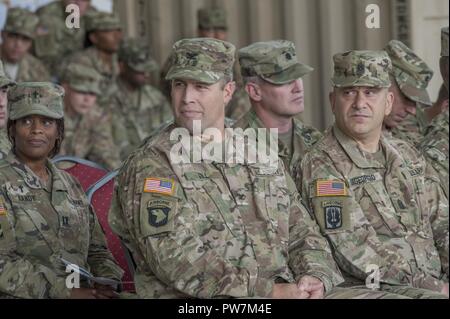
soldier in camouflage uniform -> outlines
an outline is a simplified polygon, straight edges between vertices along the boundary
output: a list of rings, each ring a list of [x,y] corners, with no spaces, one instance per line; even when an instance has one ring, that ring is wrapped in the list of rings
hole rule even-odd
[[[96,102],[98,96],[102,94],[100,87],[101,75],[94,70],[83,65],[72,63],[67,67],[62,80],[62,84],[66,91],[64,99],[65,111],[65,116],[64,120],[65,128],[65,140],[61,147],[60,154],[74,156],[87,159],[97,163],[110,170],[118,168],[120,164],[119,148],[115,145],[112,135],[112,130],[111,115],[104,109],[97,106]]]
[[[12,150],[5,159],[0,161],[0,295],[4,297],[23,298],[110,298],[118,296],[112,287],[102,286],[91,286],[80,278],[80,288],[67,288],[66,279],[69,274],[61,258],[89,270],[96,276],[117,280],[121,279],[123,272],[116,263],[106,246],[105,237],[95,214],[78,182],[69,174],[56,168],[49,159],[55,154],[63,138],[63,108],[62,101],[63,89],[50,83],[31,83],[19,83],[11,90],[9,98],[9,118],[8,122],[9,136],[13,144]]]
[[[427,89],[429,83],[433,76],[433,72],[422,59],[417,56],[413,51],[401,42],[396,40],[392,40],[388,44],[385,49],[391,59],[393,66],[390,74],[392,85],[390,90],[394,95],[394,100],[392,112],[386,118],[384,123],[387,130],[395,137],[406,141],[415,146],[422,140],[428,125],[428,120],[424,108],[432,105]]]
[[[65,57],[71,54],[84,49],[86,33],[85,22],[85,16],[91,14],[96,11],[91,5],[91,0],[62,0],[52,2],[38,9],[37,14],[40,19],[35,40],[35,55],[42,60],[50,71],[51,75],[56,77],[57,73],[57,67]],[[78,5],[80,14],[79,27],[70,28],[66,26],[66,21],[70,13],[66,12],[66,7],[71,4]]]
[[[448,199],[449,191],[449,118],[448,99],[447,102],[447,108],[433,120],[429,127],[427,134],[418,147],[422,151],[429,162],[435,169],[439,173],[441,184],[444,188]],[[449,36],[448,27],[442,29],[442,42],[441,59],[443,66],[441,69],[441,73],[444,79],[447,75],[447,86],[448,84],[448,78]]]
[[[8,115],[7,108],[7,103],[8,99],[7,97],[7,93],[11,86],[16,84],[8,78],[5,74],[2,61],[0,59],[0,160],[6,157],[9,151],[11,146],[7,136],[7,131],[6,127]]]
[[[298,62],[294,44],[289,41],[280,40],[255,43],[239,50],[239,62],[244,81],[252,104],[252,110],[236,123],[234,127],[246,128],[277,128],[278,132],[279,146],[278,145],[279,154],[290,174],[293,174],[293,168],[297,167],[303,156],[323,135],[312,127],[306,125],[298,119],[293,117],[304,111],[304,94],[302,77],[314,70],[310,67]]]
[[[233,93],[232,70],[235,53],[234,45],[219,40],[199,38],[181,40],[174,45],[174,62],[166,77],[172,81],[172,100],[176,122],[161,131],[131,155],[123,165],[118,177],[109,220],[112,230],[121,237],[132,252],[137,265],[135,280],[138,295],[143,298],[177,298],[250,297],[319,298],[341,281],[327,244],[301,203],[293,181],[285,172],[284,165],[275,154],[276,166],[250,162],[247,157],[244,163],[230,164],[223,160],[177,163],[171,151],[178,141],[169,139],[178,130],[184,130],[190,142],[206,142],[207,138],[193,131],[193,120],[201,120],[203,129],[214,128],[224,136],[224,110]],[[225,139],[217,142],[223,147],[227,158],[242,150],[233,150],[231,137],[227,134]],[[186,143],[182,143],[182,153],[191,154]],[[248,147],[256,147],[249,142]]]
[[[68,64],[73,63],[82,64],[98,72],[102,77],[100,84],[100,89],[102,94],[98,96],[98,103],[100,107],[105,107],[113,93],[117,91],[116,81],[119,74],[118,53],[122,36],[122,28],[119,20],[117,16],[103,12],[97,12],[86,16],[86,30],[87,34],[86,38],[89,43],[89,47],[68,57],[59,71],[60,76],[64,74],[64,69]]]
[[[375,282],[377,273],[373,278],[368,276],[375,268],[379,270],[379,290],[406,295],[412,298],[437,298],[448,297],[449,251],[448,202],[435,171],[409,143],[382,135],[383,118],[391,111],[394,95],[387,90],[391,84],[389,76],[391,62],[385,51],[352,51],[334,56],[335,72],[333,79],[334,90],[330,95],[330,100],[336,120],[335,124],[303,159],[300,172],[296,177],[297,184],[301,185],[303,199],[319,224],[322,232],[331,243],[334,256],[346,279],[344,286],[353,287]]]
[[[117,80],[117,90],[112,97],[108,104],[112,118],[112,126],[114,143],[120,150],[120,156],[123,161],[131,152],[139,147],[143,140],[164,123],[173,119],[171,107],[167,100],[160,91],[149,84],[149,75],[157,69],[157,64],[149,54],[150,50],[148,46],[137,40],[130,40],[123,43],[119,52],[119,63],[121,71],[119,78]]]
[[[228,30],[227,15],[225,9],[221,8],[205,8],[197,10],[197,14],[198,28],[197,33],[199,37],[212,38],[226,41],[228,36]],[[237,57],[233,69],[234,78],[237,84],[237,88],[233,96],[232,100],[228,103],[225,114],[227,127],[231,126],[238,120],[242,118],[251,108],[250,101],[242,82],[242,78],[240,74],[240,68]],[[168,98],[170,98],[170,90],[171,86],[170,82],[165,80],[165,76],[170,68],[170,56],[161,69],[160,87],[163,94]]]
[[[46,68],[41,61],[36,58],[29,53],[35,37],[36,29],[39,19],[35,14],[25,9],[19,8],[12,8],[8,10],[6,22],[2,33],[2,42],[0,46],[0,59],[3,59],[5,71],[9,78],[17,82],[36,81],[50,81],[50,76]]]

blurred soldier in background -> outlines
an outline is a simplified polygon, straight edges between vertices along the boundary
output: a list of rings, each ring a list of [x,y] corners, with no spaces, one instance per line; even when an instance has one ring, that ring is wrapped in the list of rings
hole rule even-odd
[[[2,43],[0,46],[0,57],[4,63],[5,72],[9,78],[17,82],[38,81],[50,81],[50,76],[44,64],[29,53],[32,47],[33,41],[35,37],[36,29],[40,19],[33,13],[25,9],[15,7],[8,10],[6,23],[2,32]]]
[[[141,142],[164,123],[173,119],[171,107],[169,103],[159,90],[149,84],[150,74],[158,69],[156,62],[150,55],[150,48],[140,40],[130,39],[122,44],[119,54],[120,75],[117,80],[117,90],[113,95],[108,105],[112,119],[114,145],[120,149],[121,160],[123,160],[134,150],[141,144]]]
[[[86,16],[86,45],[87,49],[78,52],[68,57],[63,64],[59,74],[64,74],[64,68],[71,62],[84,65],[94,70],[101,75],[100,88],[101,93],[98,97],[98,103],[100,107],[104,107],[113,93],[117,90],[116,81],[119,74],[118,52],[122,38],[122,28],[118,17],[112,14],[101,12],[96,12]]]
[[[77,51],[84,49],[86,33],[85,17],[96,10],[91,5],[91,0],[61,0],[52,2],[38,9],[37,14],[40,19],[35,40],[35,55],[42,60],[45,64],[53,77],[57,76],[57,67],[65,57]],[[66,19],[71,12],[66,12],[66,7],[71,4],[77,5],[79,9],[79,27],[70,27],[66,25]]]
[[[110,170],[118,168],[120,164],[119,151],[112,139],[111,120],[111,115],[104,109],[97,106],[96,102],[98,97],[102,92],[100,89],[101,76],[95,70],[83,65],[71,63],[66,69],[62,79],[62,84],[66,92],[64,99],[64,104],[65,116],[64,120],[65,128],[65,139],[61,147],[60,154],[74,156],[90,160],[99,164]]]
[[[16,84],[12,81],[5,75],[2,62],[0,59],[0,160],[6,157],[9,152],[11,145],[7,135],[7,130],[6,126],[8,117],[7,106],[8,99],[7,95],[8,89],[12,86]]]
[[[406,141],[415,146],[422,140],[428,125],[428,121],[424,108],[432,105],[427,89],[429,83],[433,76],[433,72],[424,61],[420,58],[409,48],[401,42],[396,40],[391,40],[388,44],[385,49],[391,59],[393,66],[390,74],[392,84],[390,90],[394,95],[394,99],[392,111],[386,118],[384,122],[386,128],[395,137]]]

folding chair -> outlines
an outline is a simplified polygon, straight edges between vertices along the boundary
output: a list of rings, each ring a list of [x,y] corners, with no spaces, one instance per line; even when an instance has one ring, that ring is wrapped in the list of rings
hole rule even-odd
[[[97,214],[97,217],[105,233],[108,247],[121,268],[125,271],[122,281],[123,285],[123,290],[129,292],[134,292],[135,290],[133,279],[135,266],[130,253],[126,247],[121,241],[119,237],[114,234],[111,229],[108,222],[108,214],[111,204],[114,188],[114,178],[118,175],[118,170],[114,170],[106,175],[93,185],[86,191],[89,200]]]
[[[58,156],[51,160],[57,167],[64,170],[77,179],[80,183],[84,191],[85,191],[99,180],[109,172],[100,165],[91,161],[71,156]]]

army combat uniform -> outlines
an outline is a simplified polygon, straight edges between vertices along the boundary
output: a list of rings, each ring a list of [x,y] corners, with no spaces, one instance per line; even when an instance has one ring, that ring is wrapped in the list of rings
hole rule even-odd
[[[111,115],[104,109],[95,105],[85,114],[73,114],[66,112],[64,119],[65,129],[65,137],[61,146],[60,155],[68,155],[86,159],[97,163],[109,170],[117,169],[120,165],[119,149],[115,144],[113,140],[112,131]],[[102,94],[98,85],[102,78],[96,71],[88,68],[86,66],[72,63],[68,66],[64,75],[63,82],[69,85],[72,89],[82,93],[92,93],[98,95]]]
[[[310,275],[318,278],[323,282],[326,292],[342,281],[333,261],[326,241],[318,233],[318,229],[301,203],[293,181],[286,173],[282,162],[277,160],[274,166],[251,162],[247,159],[242,163],[233,164],[225,160],[178,163],[174,158],[174,147],[181,147],[181,154],[190,154],[187,143],[169,139],[177,127],[171,124],[159,134],[150,139],[129,157],[122,167],[118,177],[109,219],[112,228],[125,242],[132,252],[137,265],[135,280],[138,296],[146,298],[193,297],[202,298],[225,297],[269,297],[275,283],[295,283],[301,276]],[[167,79],[185,78],[196,79],[205,83],[217,83],[224,74],[231,71],[234,58],[234,48],[230,43],[209,39],[185,39],[174,44],[175,63],[169,71]],[[234,150],[232,136],[226,135],[224,148],[227,159],[232,159],[242,150]],[[200,136],[190,136],[186,129],[189,142],[202,141]],[[256,147],[252,142],[247,147]]]
[[[65,12],[64,1],[55,1],[42,7],[37,10],[37,14],[40,19],[35,40],[35,55],[44,62],[47,68],[53,76],[57,76],[57,67],[63,59],[71,54],[84,49],[86,33],[85,18],[86,15],[93,14],[96,10],[91,6],[87,11],[84,16],[80,17],[79,23],[79,27],[70,28],[66,26],[66,20],[69,14]]]
[[[6,158],[0,161],[0,295],[18,298],[70,298],[71,291],[66,285],[66,279],[69,274],[61,258],[89,270],[96,276],[120,280],[123,273],[106,247],[105,237],[94,212],[88,201],[86,196],[79,183],[69,174],[56,168],[51,162],[47,161],[46,166],[50,177],[47,183],[42,181],[29,167],[20,162],[11,151]],[[37,114],[54,118],[61,118],[63,114],[61,97],[63,88],[56,88],[49,83],[34,85],[19,84],[11,94],[10,113],[11,121],[30,115]],[[34,92],[42,96],[38,105],[32,97]],[[81,280],[81,285],[86,287],[87,283]]]
[[[257,76],[262,80],[275,85],[284,85],[300,78],[313,71],[311,67],[298,62],[295,47],[292,42],[284,40],[255,43],[239,50],[239,57],[242,75],[250,77]],[[295,167],[297,167],[303,156],[317,141],[321,139],[322,135],[318,130],[305,124],[298,119],[292,118],[292,131],[288,132],[287,138],[283,138],[282,134],[278,135],[279,140],[278,147],[279,155],[288,171],[293,176]],[[233,126],[245,129],[250,128],[255,129],[264,128],[264,125],[253,110],[251,110]]]
[[[7,135],[7,132],[6,123],[4,127],[0,127],[0,160],[6,157],[6,156],[9,152],[11,145]],[[0,61],[0,89],[4,89],[9,87],[15,85],[15,82],[11,81],[6,75],[3,68],[3,64],[1,60]]]
[[[402,122],[396,127],[388,130],[393,137],[407,141],[416,147],[423,138],[426,132],[428,126],[428,122],[425,112],[425,108],[432,105],[427,89],[429,83],[432,78],[434,73],[422,59],[417,56],[414,52],[401,42],[396,40],[391,40],[388,44],[385,49],[392,61],[393,67],[390,74],[395,80],[402,94],[416,103],[416,115],[408,114]]]
[[[118,55],[115,52],[112,56],[112,62],[110,66],[100,59],[98,50],[94,45],[84,50],[75,53],[67,57],[64,61],[63,65],[59,68],[58,73],[60,77],[65,73],[65,67],[71,63],[81,64],[94,70],[101,75],[100,88],[102,93],[98,97],[98,103],[100,107],[106,106],[111,96],[117,89],[116,80],[119,75]],[[98,13],[93,13],[86,17],[86,32],[101,31],[121,30],[120,20],[116,16],[102,12],[96,12]]]
[[[402,294],[414,298],[443,298],[440,292],[448,279],[449,272],[448,255],[449,249],[448,202],[434,170],[415,149],[406,142],[382,136],[380,142],[380,150],[373,154],[362,151],[354,140],[346,135],[335,125],[325,135],[303,159],[300,174],[296,176],[296,182],[301,185],[303,199],[319,224],[322,232],[331,243],[334,256],[346,279],[346,284],[350,286],[364,285],[372,265],[379,269],[381,290]],[[352,85],[372,86],[381,85],[388,86],[390,81],[385,70],[391,63],[383,51],[354,51],[335,56],[335,85],[347,86],[346,81],[354,81]]]
[[[0,57],[4,62],[5,71],[9,78],[17,82],[50,81],[50,76],[47,69],[41,61],[33,56],[29,53],[26,53],[22,59],[17,63],[9,63],[1,56],[3,55],[1,45],[0,46]],[[3,31],[24,36],[30,39],[34,40],[35,36],[36,27],[39,21],[38,17],[33,13],[25,9],[19,8],[12,8],[8,10],[7,19]]]
[[[143,140],[160,127],[164,123],[173,119],[172,108],[166,99],[159,90],[150,85],[144,85],[134,90],[129,89],[125,79],[120,76],[117,80],[117,90],[111,98],[111,100],[108,104],[112,118],[112,128],[114,143],[120,150],[120,156],[123,161],[131,152],[139,147]],[[149,48],[136,40],[129,40],[124,42],[119,52],[119,60],[123,62],[134,71],[139,72],[153,72],[157,67],[156,63],[149,55]]]

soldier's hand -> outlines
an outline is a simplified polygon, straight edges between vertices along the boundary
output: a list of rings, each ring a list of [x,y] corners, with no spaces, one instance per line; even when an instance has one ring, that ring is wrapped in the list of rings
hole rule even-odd
[[[299,290],[305,292],[309,294],[309,298],[307,299],[323,299],[324,295],[324,286],[322,281],[315,277],[309,276],[304,276],[299,280],[298,285],[297,284]]]
[[[100,299],[115,299],[119,298],[119,295],[112,287],[103,285],[95,284],[94,294],[95,298]]]
[[[297,284],[275,284],[273,287],[272,293],[270,297],[274,299],[307,299],[310,297],[308,292],[302,291],[298,288]]]
[[[442,289],[441,293],[444,294],[448,297],[449,297],[449,283],[445,283]]]
[[[71,291],[70,299],[96,299],[94,292],[95,289],[87,288],[73,288]]]

